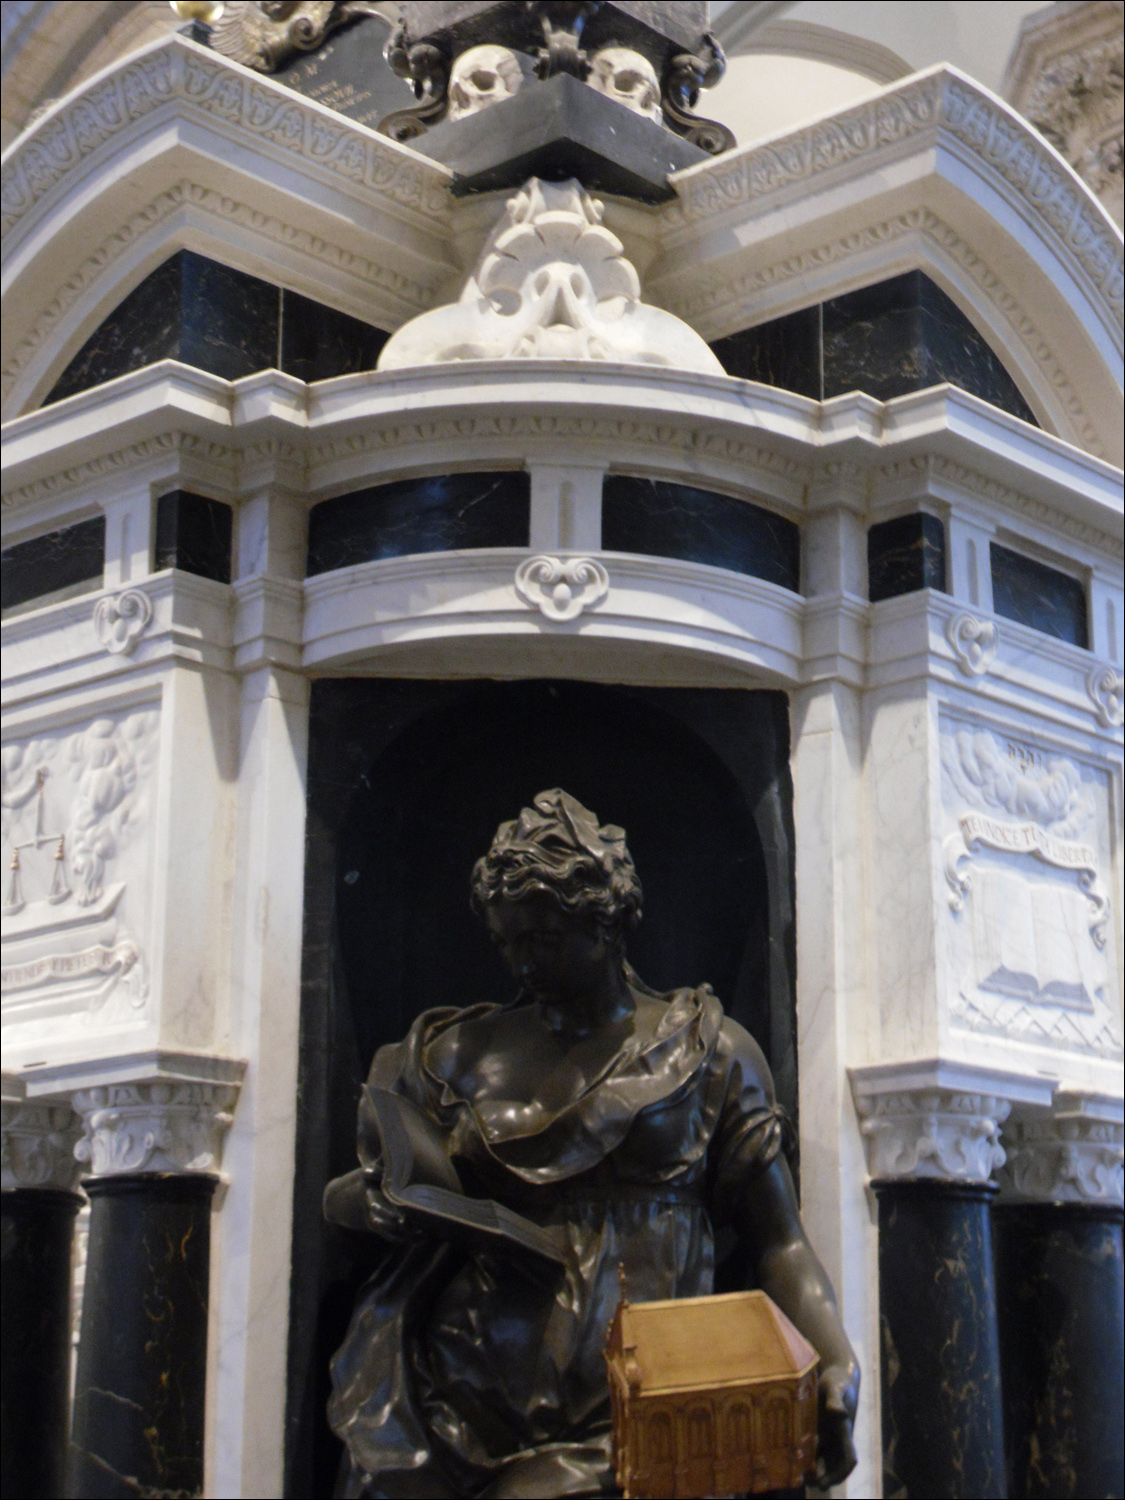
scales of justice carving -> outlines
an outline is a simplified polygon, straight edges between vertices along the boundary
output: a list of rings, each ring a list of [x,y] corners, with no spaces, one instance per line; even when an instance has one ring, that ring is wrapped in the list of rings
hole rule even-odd
[[[332,1222],[382,1239],[385,1254],[358,1299],[346,1338],[334,1359],[329,1418],[348,1455],[339,1494],[389,1497],[614,1495],[701,1496],[801,1482],[837,1483],[855,1463],[851,1437],[860,1375],[826,1276],[805,1237],[783,1148],[788,1127],[761,1050],[705,985],[656,994],[627,965],[624,941],[641,916],[642,890],[621,828],[604,824],[566,792],[554,788],[501,827],[472,874],[472,901],[520,988],[514,1000],[457,1008],[456,996],[437,996],[400,1043],[379,1050],[360,1098],[356,1169],[327,1185],[324,1210]],[[712,1297],[716,1227],[728,1227],[749,1255],[758,1290]]]
[[[119,720],[104,717],[74,731],[4,746],[2,766],[3,845],[7,868],[3,900],[3,964],[0,977],[4,1021],[25,1024],[71,1013],[106,1017],[106,1002],[119,985],[126,997],[125,1014],[134,1014],[147,995],[141,953],[121,917],[128,882],[109,878],[113,866],[139,830],[141,793],[154,748],[157,713],[143,710]]]

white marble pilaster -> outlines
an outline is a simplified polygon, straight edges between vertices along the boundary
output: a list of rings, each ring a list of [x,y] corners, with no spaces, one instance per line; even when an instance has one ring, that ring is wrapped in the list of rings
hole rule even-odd
[[[231,1046],[253,1060],[224,1153],[230,1184],[217,1225],[209,1369],[207,1492],[222,1495],[265,1495],[282,1493],[300,1002],[308,702],[308,682],[295,674],[269,668],[247,674],[242,683],[238,834],[232,895]]]
[[[606,465],[533,464],[531,468],[531,498],[530,547],[535,552],[581,551],[597,552],[601,547],[602,486]]]
[[[950,515],[947,526],[947,585],[952,596],[967,607],[988,616],[993,612],[990,547],[995,528],[978,522],[955,509]]]
[[[151,485],[146,477],[137,476],[117,493],[102,502],[106,521],[105,558],[103,581],[106,588],[119,588],[136,583],[152,572],[155,505]]]

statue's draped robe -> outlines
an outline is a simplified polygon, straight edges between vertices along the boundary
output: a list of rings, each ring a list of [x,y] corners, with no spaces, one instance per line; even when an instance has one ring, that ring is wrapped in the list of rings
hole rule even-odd
[[[347,1336],[334,1361],[329,1420],[349,1452],[340,1492],[347,1496],[434,1497],[613,1494],[609,1401],[603,1353],[606,1331],[620,1297],[619,1266],[632,1301],[708,1294],[713,1289],[713,1228],[780,1151],[784,1121],[761,1050],[705,987],[657,997],[636,986],[663,1007],[657,1026],[631,1039],[578,1096],[556,1109],[496,1096],[494,1059],[515,1043],[529,1013],[526,1006],[431,1010],[419,1017],[404,1042],[378,1051],[360,1107],[358,1147],[366,1183],[386,1186],[387,1102],[419,1120],[456,1169],[454,1184],[468,1199],[490,1199],[514,1212],[529,1234],[489,1232],[408,1206],[400,1215],[401,1233],[359,1298]],[[387,1220],[378,1193],[369,1196],[372,1227]],[[551,1254],[528,1247],[537,1234]]]

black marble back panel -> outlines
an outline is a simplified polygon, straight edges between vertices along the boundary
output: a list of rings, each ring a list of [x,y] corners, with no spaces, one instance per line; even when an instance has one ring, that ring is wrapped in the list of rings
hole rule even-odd
[[[87,581],[94,587],[100,583],[104,567],[105,517],[99,516],[6,548],[0,554],[0,607],[6,610]]]
[[[1031,558],[993,542],[990,547],[994,609],[996,613],[1075,645],[1089,649],[1086,589],[1082,581]]]
[[[272,367],[311,382],[373,368],[388,335],[385,331],[264,280],[185,249],[171,256],[126,296],[79,351],[47,396],[45,406],[169,357],[232,381]]]
[[[161,496],[157,502],[154,551],[154,569],[175,568],[223,583],[231,581],[233,510],[225,503],[184,491],[174,491]]]
[[[369,561],[425,552],[528,545],[530,518],[530,480],[525,470],[464,473],[405,480],[373,487],[322,502],[310,511],[307,572],[309,576]]]
[[[883,401],[942,383],[951,383],[1034,425],[1035,418],[1008,371],[982,335],[946,293],[922,271],[913,271],[728,336],[711,345],[728,374],[784,388],[817,399],[828,399],[858,389]]]
[[[799,591],[799,528],[792,522],[758,506],[728,496],[680,484],[626,475],[607,475],[603,488],[602,546],[607,550],[675,558],[728,569],[757,577],[793,591]]]
[[[867,538],[869,598],[874,602],[926,588],[946,590],[945,528],[940,518],[927,513],[917,512],[876,524],[869,529]]]

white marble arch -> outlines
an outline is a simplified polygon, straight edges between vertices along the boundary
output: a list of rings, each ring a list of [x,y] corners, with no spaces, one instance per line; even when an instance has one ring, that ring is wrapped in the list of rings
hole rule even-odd
[[[728,153],[675,176],[676,200],[660,209],[609,202],[606,217],[644,273],[644,297],[680,316],[709,339],[908,269],[922,267],[954,298],[1005,361],[1045,429],[1098,456],[1120,462],[1122,254],[1120,233],[1090,191],[1046,142],[999,99],[954,69],[936,68],[890,85],[875,97],[782,137]],[[455,295],[460,274],[501,205],[454,201],[445,168],[179,36],[149,46],[100,74],[53,107],[4,154],[5,319],[4,418],[34,409],[85,339],[143,276],[179,247],[196,249],[391,329]]]

